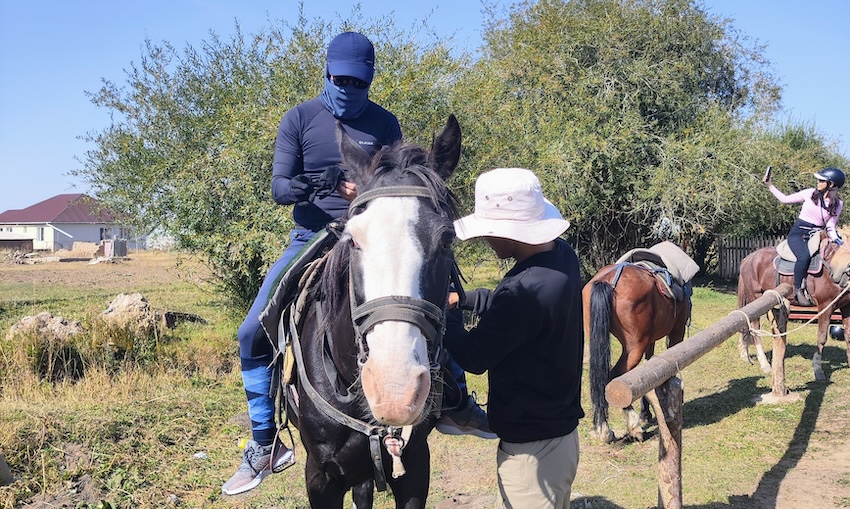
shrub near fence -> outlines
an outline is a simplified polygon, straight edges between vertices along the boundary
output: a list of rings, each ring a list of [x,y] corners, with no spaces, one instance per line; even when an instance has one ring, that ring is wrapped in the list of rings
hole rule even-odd
[[[746,238],[732,237],[718,237],[718,274],[721,278],[728,279],[735,279],[738,277],[740,264],[743,259],[749,254],[760,248],[770,246],[775,246],[787,237],[784,235],[776,235],[772,236],[766,236]]]

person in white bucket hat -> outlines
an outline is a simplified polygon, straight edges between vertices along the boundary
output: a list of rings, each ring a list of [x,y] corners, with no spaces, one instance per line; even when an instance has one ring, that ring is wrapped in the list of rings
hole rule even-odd
[[[539,180],[530,170],[517,168],[500,168],[481,174],[476,181],[474,213],[455,222],[456,235],[462,240],[482,236],[502,259],[513,258],[516,262],[494,290],[480,289],[450,294],[449,302],[457,307],[449,313],[444,343],[453,358],[464,370],[479,374],[488,372],[489,392],[487,411],[490,427],[500,439],[497,455],[498,486],[504,508],[544,507],[569,508],[572,483],[576,475],[579,457],[577,426],[584,414],[580,401],[580,391],[584,344],[583,336],[580,269],[575,251],[561,236],[570,224],[543,195]],[[476,326],[468,331],[464,327],[461,309],[468,309],[480,317]]]
[[[568,229],[569,223],[560,213],[553,204],[544,197],[539,180],[531,170],[516,168],[498,168],[480,175],[476,182],[474,213],[455,222],[455,228],[458,238],[462,240],[477,237],[495,237],[509,239],[528,245],[539,245],[554,240]]]

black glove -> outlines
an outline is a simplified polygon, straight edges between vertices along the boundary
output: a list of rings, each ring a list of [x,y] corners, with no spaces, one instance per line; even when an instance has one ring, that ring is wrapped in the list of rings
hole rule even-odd
[[[317,179],[317,186],[316,197],[320,198],[324,198],[335,192],[341,180],[344,180],[344,175],[341,168],[334,166],[324,171]]]
[[[290,180],[290,190],[294,200],[298,204],[306,203],[311,201],[315,188],[314,184],[308,175],[304,174],[300,174]]]

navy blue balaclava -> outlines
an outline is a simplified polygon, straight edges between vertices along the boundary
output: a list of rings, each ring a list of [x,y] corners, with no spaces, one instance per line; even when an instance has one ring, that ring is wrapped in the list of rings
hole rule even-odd
[[[323,103],[336,118],[345,119],[355,118],[362,114],[368,105],[368,88],[362,89],[352,85],[338,86],[333,83],[329,76],[351,76],[371,85],[374,74],[374,48],[371,42],[363,35],[355,32],[345,32],[335,37],[328,46],[326,66],[324,80],[324,87],[321,97]]]
[[[341,86],[336,86],[326,73],[325,80],[325,84],[321,96],[324,105],[336,118],[343,119],[349,119],[358,117],[364,112],[369,103],[368,94],[368,88],[360,89],[353,85]]]

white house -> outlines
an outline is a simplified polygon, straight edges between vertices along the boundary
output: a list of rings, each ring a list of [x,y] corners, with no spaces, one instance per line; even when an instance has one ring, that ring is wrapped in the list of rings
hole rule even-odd
[[[98,242],[109,239],[128,239],[127,246],[132,249],[145,248],[134,239],[129,238],[130,231],[128,227],[118,224],[115,216],[102,208],[99,202],[84,194],[61,194],[26,208],[17,210],[10,210],[0,213],[0,245],[26,239],[32,239],[32,249],[36,251],[54,251],[62,249],[72,249],[74,242]]]

